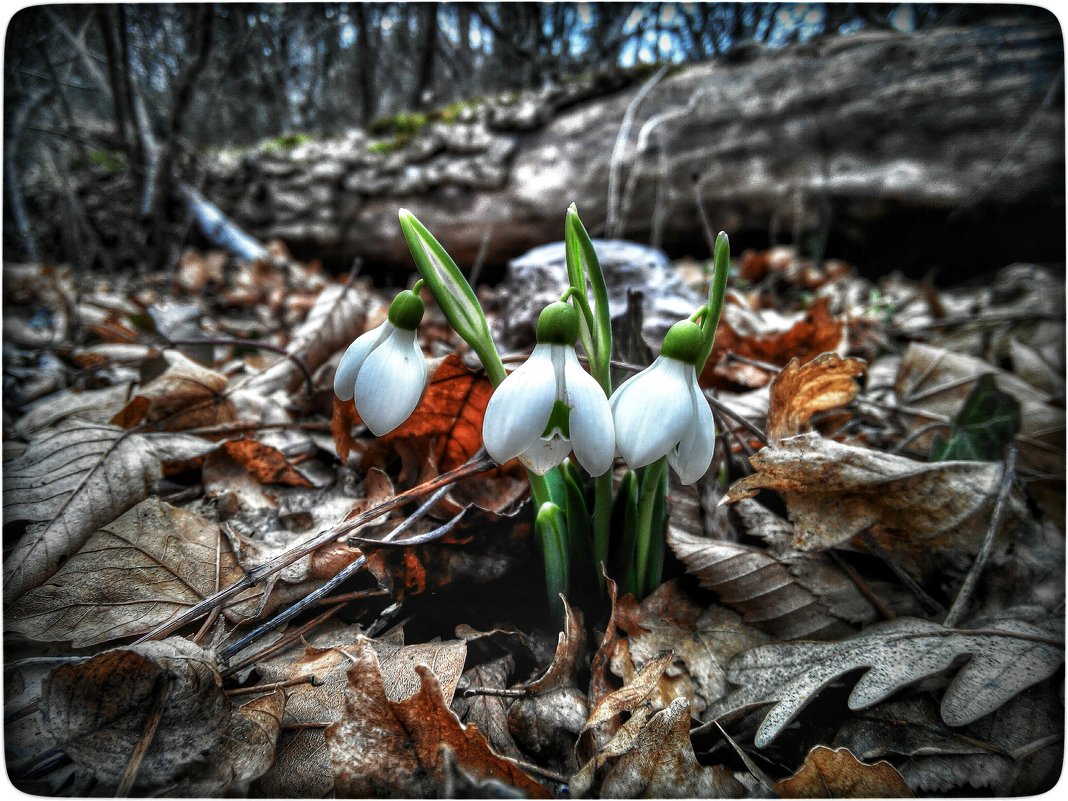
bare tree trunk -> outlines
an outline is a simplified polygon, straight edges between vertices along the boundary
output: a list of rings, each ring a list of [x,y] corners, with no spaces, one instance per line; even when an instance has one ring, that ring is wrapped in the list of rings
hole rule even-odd
[[[374,56],[371,27],[366,8],[363,3],[356,3],[353,9],[353,16],[356,28],[358,53],[357,80],[361,106],[361,122],[366,127],[374,119],[377,112],[377,98],[373,92],[372,87],[374,83]]]
[[[23,200],[16,158],[19,141],[27,121],[34,111],[48,96],[48,90],[40,89],[27,98],[6,126],[8,134],[3,149],[3,171],[4,189],[9,209],[25,255],[31,261],[36,262],[40,260],[40,256]]]
[[[420,8],[420,20],[421,36],[418,54],[419,60],[419,65],[409,104],[411,109],[421,109],[431,105],[429,94],[432,85],[436,46],[437,32],[437,6],[432,3],[423,3]]]

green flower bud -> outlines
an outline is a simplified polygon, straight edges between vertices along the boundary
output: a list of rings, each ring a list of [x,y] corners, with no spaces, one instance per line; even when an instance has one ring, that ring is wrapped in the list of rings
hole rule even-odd
[[[392,301],[388,314],[389,322],[399,329],[413,331],[417,328],[423,317],[425,306],[419,295],[410,290],[403,290]]]
[[[579,319],[578,314],[571,304],[563,302],[554,302],[543,309],[539,317],[536,332],[536,339],[539,344],[556,344],[573,346],[579,334]]]
[[[691,321],[682,321],[673,325],[665,336],[661,348],[661,355],[695,366],[704,348],[704,334],[700,326]]]

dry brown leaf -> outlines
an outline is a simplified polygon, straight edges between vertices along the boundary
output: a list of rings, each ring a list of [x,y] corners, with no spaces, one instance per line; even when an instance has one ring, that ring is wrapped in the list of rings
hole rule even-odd
[[[831,749],[819,745],[809,752],[802,767],[792,777],[776,782],[775,789],[782,798],[910,798],[914,796],[901,776],[890,763],[883,761],[870,765],[861,762],[846,748]]]
[[[453,353],[446,357],[433,373],[421,401],[407,421],[381,439],[386,442],[404,438],[427,437],[433,441],[435,462],[443,472],[451,470],[467,461],[482,445],[482,421],[492,390],[492,385],[484,374],[468,369],[457,354]]]
[[[856,397],[859,387],[854,378],[864,373],[867,365],[862,360],[853,358],[844,359],[834,353],[824,353],[803,364],[796,358],[792,359],[771,382],[769,408],[767,419],[767,434],[770,442],[777,443],[786,438],[804,432],[814,414],[848,404]]]
[[[63,561],[77,551],[94,531],[113,520],[154,492],[160,477],[159,460],[143,438],[114,427],[70,420],[32,440],[20,457],[6,465],[4,471],[4,523],[23,520],[32,522],[11,554],[4,559],[4,601],[9,603],[53,575]]]
[[[231,458],[240,464],[261,484],[284,484],[298,487],[313,488],[314,484],[276,448],[248,437],[223,443],[221,449]]]
[[[666,537],[668,545],[703,586],[716,594],[720,602],[741,615],[744,622],[772,636],[783,639],[811,638],[825,639],[851,632],[849,624],[875,620],[876,611],[851,580],[825,554],[799,551],[792,548],[759,548],[730,541],[694,535],[669,523]],[[770,527],[779,524],[792,543],[793,527],[749,499],[737,502],[739,509],[745,508],[751,525],[747,526],[752,536],[763,537]]]
[[[233,422],[236,418],[232,401],[225,395],[229,382],[226,377],[201,365],[175,350],[164,350],[163,355],[168,364],[166,371],[143,386],[124,408],[112,418],[111,423],[127,429],[144,424],[155,430],[174,431]]]
[[[972,551],[985,534],[989,511],[1000,485],[1002,465],[994,463],[956,461],[927,464],[891,454],[833,442],[816,434],[803,434],[762,449],[749,460],[757,472],[733,484],[722,502],[732,502],[755,495],[762,488],[775,490],[784,498],[795,529],[795,546],[802,550],[822,550],[846,543],[856,535],[867,530],[883,548],[922,567],[933,550]],[[1007,524],[1022,511],[1018,501],[1007,508],[1003,523]]]
[[[766,641],[766,636],[742,623],[737,614],[716,605],[703,610],[680,589],[678,581],[673,580],[663,584],[639,604],[629,595],[620,600],[619,626],[627,635],[613,655],[612,670],[627,682],[635,681],[632,674],[661,658],[664,653],[672,653],[672,659],[649,696],[656,710],[662,709],[679,697],[687,698],[698,714],[727,694],[729,687],[725,672],[726,665],[738,653]]]
[[[726,354],[731,353],[776,365],[785,365],[792,357],[806,362],[825,352],[836,351],[842,343],[844,324],[834,319],[829,310],[829,298],[822,297],[796,319],[765,313],[761,316],[747,311],[738,305],[728,304],[724,310],[724,317],[719,326],[714,349],[700,376],[701,386],[759,388],[769,383],[775,373],[742,363],[728,361]]]
[[[232,713],[229,725],[212,751],[210,760],[188,777],[168,795],[198,798],[247,796],[250,783],[260,777],[274,764],[276,748],[286,701],[285,693],[277,689],[272,692],[248,702]]]
[[[211,251],[203,253],[187,247],[181,255],[176,270],[174,281],[176,288],[189,295],[200,295],[209,284],[216,286],[223,285],[224,269],[229,257],[225,251]]]
[[[69,418],[73,417],[95,423],[106,424],[116,412],[128,400],[133,385],[129,381],[105,388],[76,392],[69,389],[48,396],[32,404],[16,422],[14,428],[19,437],[29,438]]]
[[[302,653],[292,648],[257,665],[265,683],[282,682],[305,676],[315,676],[315,684],[298,684],[290,689],[283,719],[284,726],[323,726],[314,728],[301,728],[283,733],[279,744],[276,762],[259,783],[260,794],[273,797],[321,797],[333,787],[333,774],[323,732],[325,726],[340,719],[344,710],[346,671],[352,667],[359,644],[367,642],[378,656],[380,673],[387,697],[393,701],[403,700],[419,689],[420,681],[414,665],[426,665],[433,671],[447,698],[451,699],[462,673],[467,651],[463,640],[407,645],[357,637],[342,636],[338,639],[357,643],[326,647],[305,646]]]
[[[529,694],[515,700],[508,711],[508,727],[515,741],[528,752],[542,759],[549,759],[561,767],[571,764],[575,743],[588,714],[585,695],[577,688],[577,673],[585,653],[585,632],[580,611],[573,610],[564,599],[564,631],[560,633],[553,660],[542,676],[522,686]]]
[[[357,442],[352,433],[352,428],[362,422],[352,401],[342,401],[336,396],[332,396],[333,410],[331,418],[331,432],[336,451],[342,464],[346,464],[350,453],[356,448]]]
[[[152,707],[163,699],[162,718],[137,774],[138,786],[157,786],[172,780],[219,742],[229,719],[230,708],[212,655],[184,638],[176,637],[110,650],[81,663],[58,667],[44,683],[41,703],[47,728],[74,762],[107,785],[117,784],[142,734]]]
[[[5,623],[9,630],[40,641],[69,641],[77,648],[144,633],[244,576],[217,524],[151,497],[91,536],[79,552],[69,559],[47,582],[23,595],[8,608]],[[238,597],[244,600],[226,610],[233,617],[255,613],[260,592],[255,590]]]
[[[599,794],[601,798],[738,798],[746,795],[746,788],[735,779],[729,770],[721,766],[703,767],[698,763],[690,741],[690,704],[685,698],[677,698],[666,708],[655,714],[644,727],[631,746],[610,769],[600,787]]]
[[[509,730],[507,720],[507,705],[504,698],[498,695],[479,693],[471,696],[461,695],[454,698],[451,707],[462,723],[477,726],[497,754],[519,760],[522,755]],[[472,667],[463,673],[459,687],[465,690],[471,688],[487,688],[493,690],[505,690],[508,685],[508,678],[514,668],[514,660],[510,653],[489,662]]]
[[[420,682],[419,692],[402,701],[393,701],[388,697],[373,648],[365,641],[359,641],[353,649],[353,666],[348,672],[348,682],[345,693],[345,712],[341,720],[325,729],[325,735],[335,773],[335,790],[340,795],[350,797],[434,797],[442,794],[446,780],[441,745],[449,745],[458,765],[477,780],[495,779],[523,790],[531,797],[548,798],[546,790],[520,770],[515,763],[494,753],[476,727],[462,725],[448,707],[438,682],[430,669],[422,665],[416,667]]]

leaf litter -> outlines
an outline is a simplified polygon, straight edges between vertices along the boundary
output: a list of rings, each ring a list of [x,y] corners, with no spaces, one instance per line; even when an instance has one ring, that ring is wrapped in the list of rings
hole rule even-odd
[[[1064,354],[1063,288],[1050,272],[1026,264],[1006,268],[983,290],[942,290],[893,276],[872,284],[840,261],[815,266],[787,248],[745,254],[712,357],[702,375],[722,429],[716,464],[694,491],[671,486],[664,583],[643,600],[574,585],[563,622],[545,616],[522,471],[478,465],[406,523],[439,479],[477,455],[489,383],[454,352],[456,340],[432,319],[420,336],[437,359],[422,403],[404,427],[377,441],[330,391],[334,366],[349,341],[384,320],[389,296],[362,279],[337,280],[273,247],[271,258],[253,263],[187,250],[175,275],[146,276],[138,285],[31,266],[4,267],[11,301],[49,310],[50,328],[38,331],[5,307],[5,591],[5,729],[9,772],[18,788],[53,795],[261,796],[738,797],[803,797],[1042,792],[1056,779],[1063,747]],[[329,591],[269,632],[256,629],[323,588]],[[983,336],[962,314],[1019,319]],[[488,309],[507,309],[507,298],[484,286]],[[48,351],[48,368],[23,370],[40,347]]]

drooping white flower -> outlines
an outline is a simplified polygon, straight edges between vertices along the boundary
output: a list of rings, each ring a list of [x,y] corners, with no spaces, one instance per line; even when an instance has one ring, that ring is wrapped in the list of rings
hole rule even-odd
[[[578,462],[594,477],[610,469],[614,456],[614,433],[610,407],[601,386],[579,364],[573,345],[578,331],[577,312],[567,303],[554,303],[546,308],[539,319],[537,331],[538,343],[525,363],[505,378],[492,395],[484,416],[483,439],[487,451],[496,462],[503,463],[516,456],[534,473],[541,475],[557,465],[573,450]]]
[[[665,337],[659,356],[649,367],[626,381],[613,394],[610,402],[615,427],[617,450],[632,469],[643,467],[665,456],[683,484],[692,484],[706,472],[711,463],[715,441],[714,424],[710,407],[698,384],[694,362],[701,350],[702,338],[700,327],[685,320],[673,326]]]
[[[357,411],[369,430],[379,437],[398,427],[412,414],[421,397],[427,381],[427,366],[416,339],[416,329],[423,315],[423,302],[416,293],[406,290],[398,294],[391,305],[387,321],[357,338],[347,349],[339,363],[334,380],[334,393],[343,401],[354,399]]]

